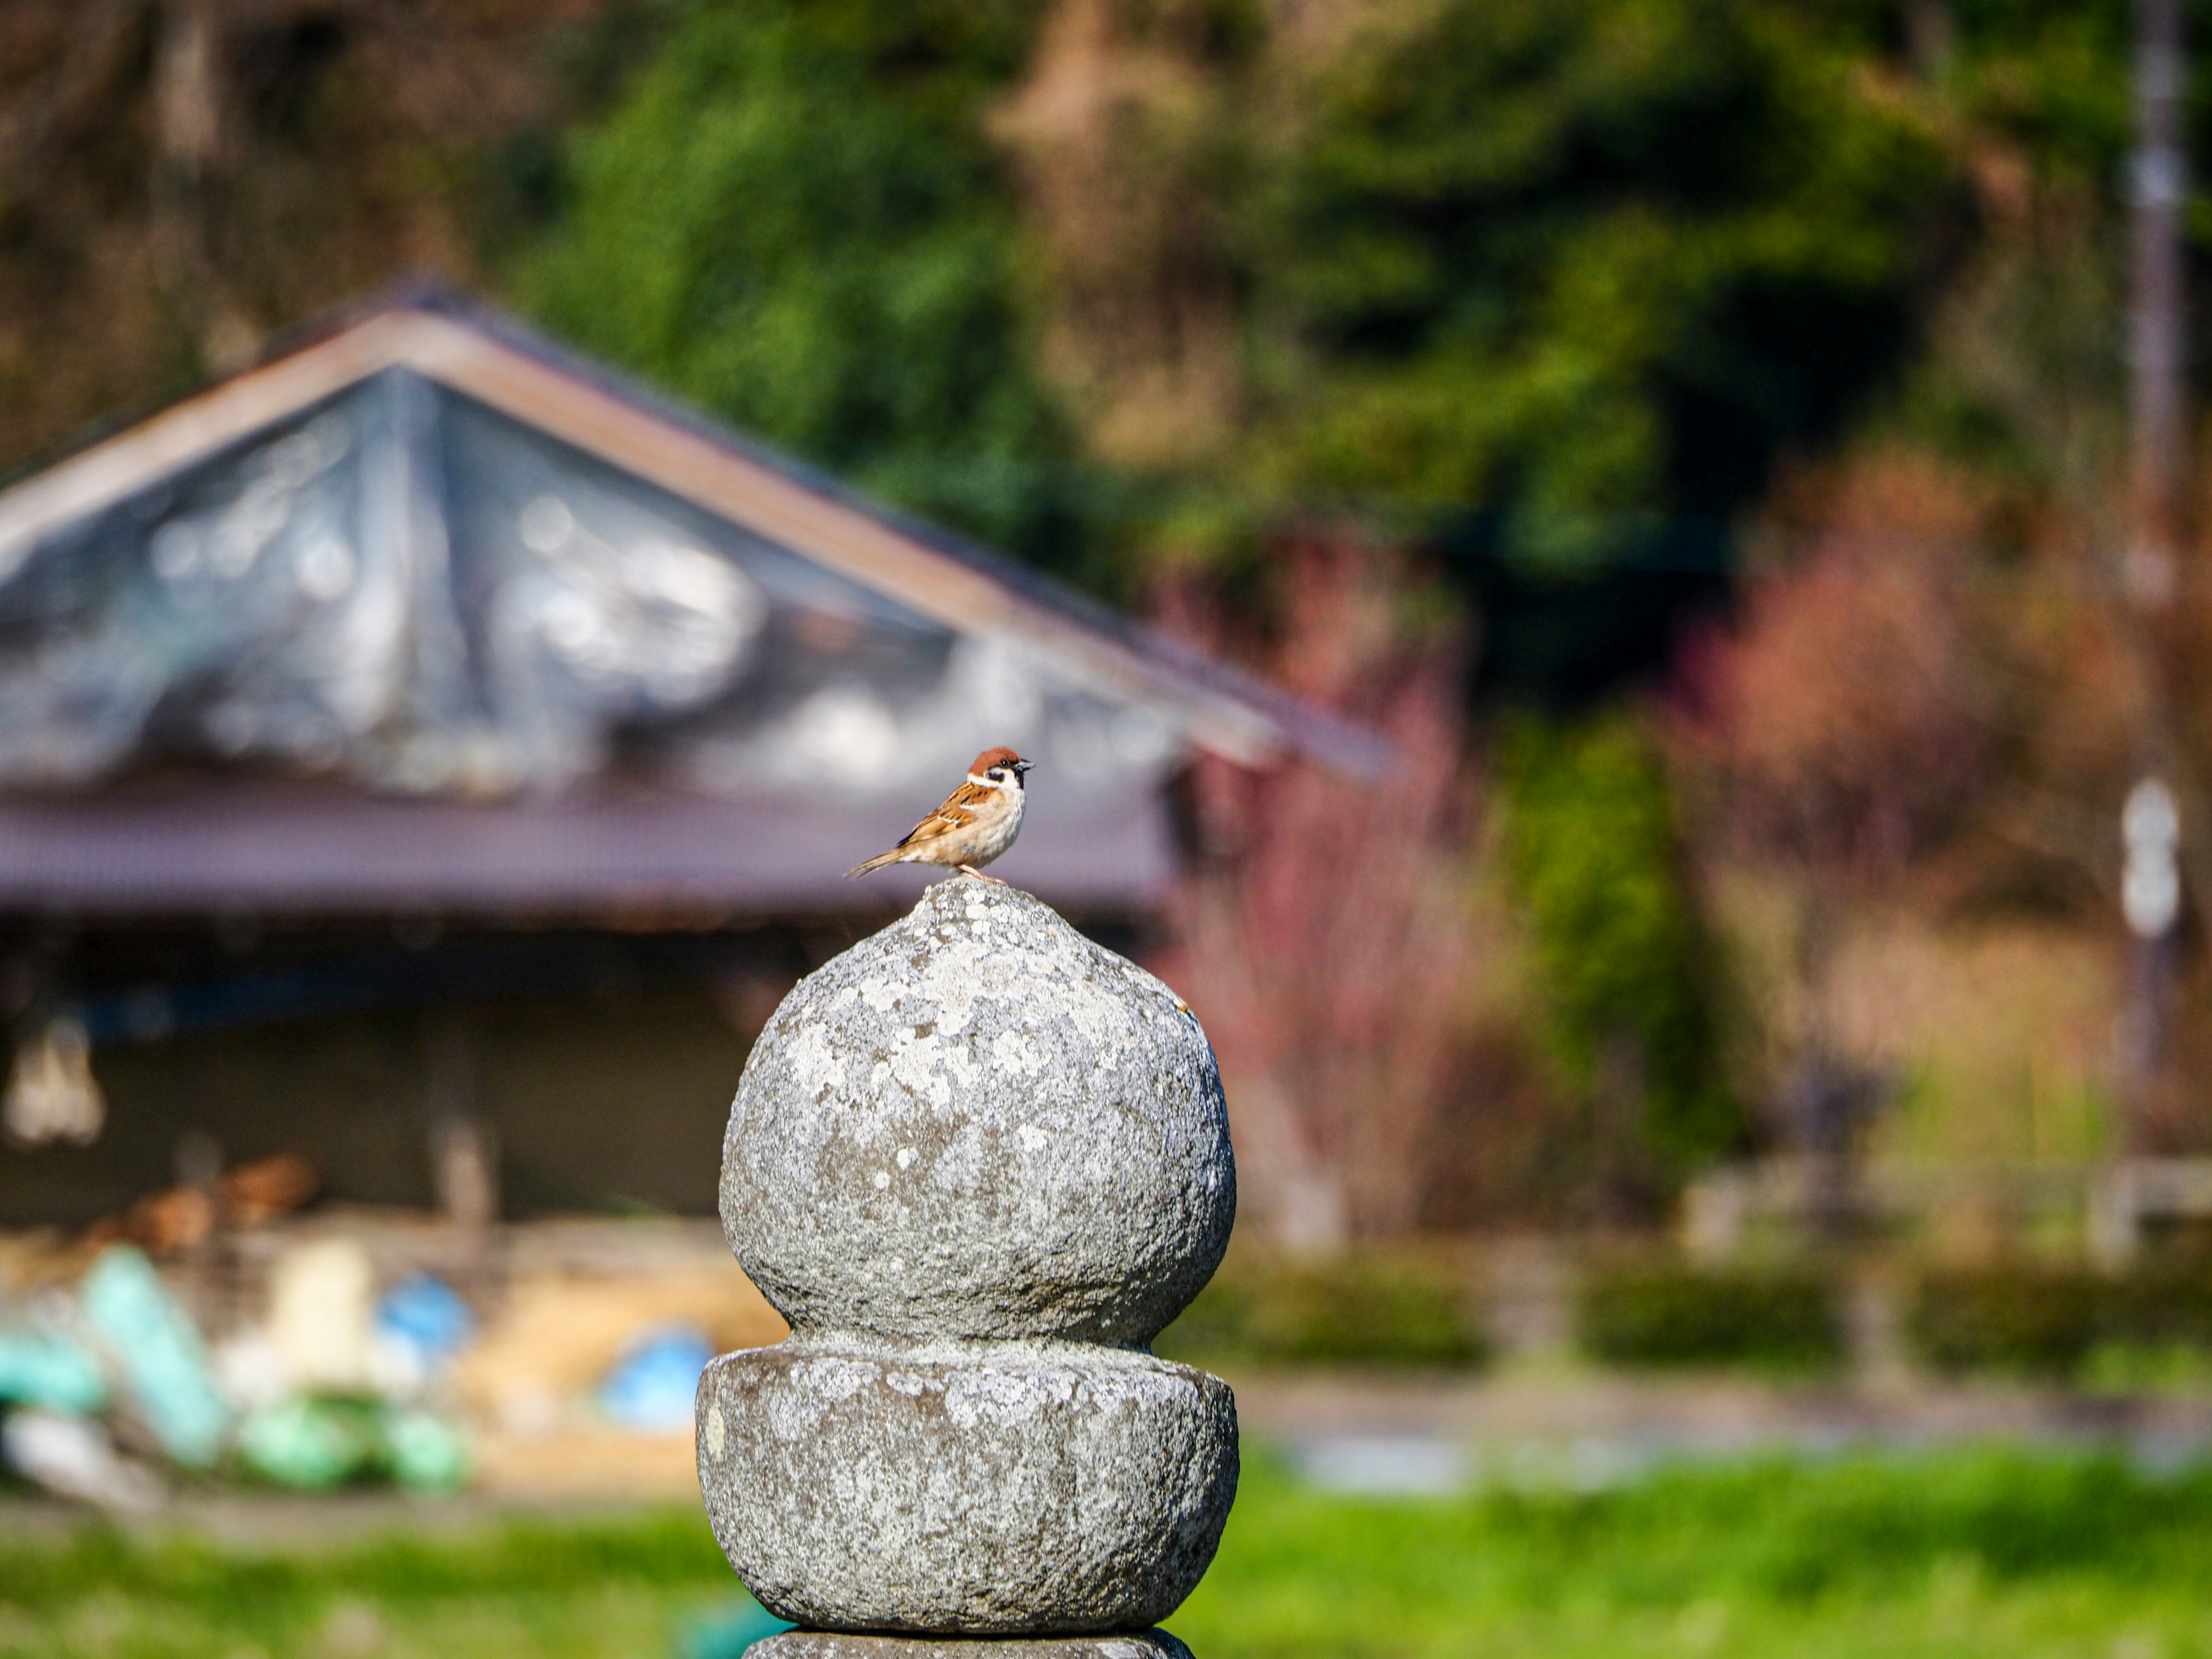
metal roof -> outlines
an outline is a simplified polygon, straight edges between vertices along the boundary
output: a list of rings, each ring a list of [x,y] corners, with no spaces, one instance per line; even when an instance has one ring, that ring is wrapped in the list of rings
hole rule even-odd
[[[1149,908],[1175,874],[1167,778],[1192,744],[1252,765],[1300,756],[1370,776],[1388,761],[1381,739],[996,556],[878,506],[479,307],[414,292],[311,326],[251,368],[131,423],[0,491],[0,909],[108,913],[471,911],[813,914],[873,906],[914,884],[914,872],[848,885],[838,872],[904,831],[986,742],[1043,743],[1027,828],[1005,872],[1051,898],[1096,911]]]
[[[1245,764],[1266,764],[1295,753],[1357,775],[1375,776],[1389,764],[1382,739],[1016,562],[860,496],[824,475],[669,401],[615,371],[565,351],[509,317],[441,292],[417,289],[301,330],[260,364],[203,389],[0,491],[0,582],[46,538],[384,370],[403,368],[591,454],[966,634],[1015,633],[1052,651],[1060,667],[1103,693],[1164,701],[1182,713],[1197,743]]]

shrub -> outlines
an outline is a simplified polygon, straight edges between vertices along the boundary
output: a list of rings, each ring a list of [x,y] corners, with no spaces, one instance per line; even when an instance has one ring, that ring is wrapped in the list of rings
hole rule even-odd
[[[1913,1292],[1907,1323],[1914,1346],[1925,1362],[1945,1373],[1990,1368],[2045,1376],[2067,1376],[2078,1367],[2097,1341],[2112,1303],[2107,1282],[2084,1268],[2008,1262],[1996,1267],[1932,1269],[1921,1275]]]
[[[2212,1351],[2212,1265],[2197,1259],[2148,1262],[2105,1286],[2099,1334],[2105,1340],[2149,1347],[2187,1346]]]
[[[1607,1164],[1649,1164],[1662,1188],[1672,1188],[1686,1171],[1741,1145],[1747,1126],[1720,1062],[1716,951],[1682,868],[1675,811],[1663,769],[1645,732],[1633,719],[1617,715],[1570,727],[1524,721],[1512,730],[1499,763],[1506,804],[1504,846],[1513,888],[1524,919],[1543,1036],[1561,1076],[1573,1092],[1601,1105],[1609,1069],[1627,1073],[1630,1097],[1611,1103],[1609,1132],[1633,1139],[1606,1153]]]
[[[1923,1274],[1915,1288],[1909,1324],[1917,1349],[1930,1365],[1948,1372],[1988,1369],[2063,1378],[2075,1375],[2094,1352],[2131,1351],[2136,1356],[2212,1347],[2212,1271],[2199,1262],[2151,1262],[2116,1278],[2082,1267],[2014,1262],[1971,1268],[1933,1269]]]
[[[1822,1367],[1839,1361],[1844,1348],[1835,1285],[1828,1274],[1812,1267],[1711,1269],[1658,1261],[1602,1265],[1585,1273],[1577,1289],[1577,1329],[1582,1346],[1594,1359],[1627,1365],[1738,1364],[1794,1369]]]
[[[1323,1261],[1290,1261],[1274,1258],[1232,1260],[1154,1346],[1165,1356],[1193,1361],[1394,1366],[1463,1367],[1480,1363],[1487,1350],[1464,1275],[1428,1259],[1396,1253],[1356,1252]]]

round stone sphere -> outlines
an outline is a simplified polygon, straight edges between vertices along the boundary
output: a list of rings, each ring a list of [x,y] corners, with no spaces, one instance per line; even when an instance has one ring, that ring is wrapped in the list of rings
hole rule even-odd
[[[802,979],[769,1021],[743,1071],[725,1139],[720,1207],[729,1243],[746,1273],[797,1330],[931,1339],[1053,1339],[1146,1344],[1188,1304],[1219,1264],[1234,1215],[1234,1170],[1218,1069],[1198,1019],[1164,983],[1085,938],[1038,899],[1012,887],[957,876],[932,885],[910,914]]]

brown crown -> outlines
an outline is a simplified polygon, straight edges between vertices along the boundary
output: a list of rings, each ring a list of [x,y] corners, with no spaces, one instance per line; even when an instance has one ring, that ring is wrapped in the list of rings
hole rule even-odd
[[[969,769],[970,775],[984,775],[993,765],[1012,765],[1017,763],[1020,757],[1013,749],[1001,745],[988,749],[980,753]]]

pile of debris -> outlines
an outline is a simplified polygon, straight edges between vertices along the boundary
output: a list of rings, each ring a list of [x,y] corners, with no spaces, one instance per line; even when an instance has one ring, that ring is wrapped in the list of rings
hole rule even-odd
[[[690,1480],[690,1404],[702,1367],[718,1349],[779,1341],[786,1328],[731,1261],[715,1225],[668,1218],[511,1224],[461,1239],[447,1224],[412,1212],[331,1209],[299,1215],[316,1189],[313,1169],[289,1157],[216,1172],[148,1198],[75,1237],[0,1237],[0,1474],[114,1511],[145,1512],[179,1492],[223,1482],[313,1492],[371,1483],[434,1494],[474,1483],[517,1492],[667,1495]]]
[[[121,1241],[101,1246],[74,1283],[51,1281],[0,1300],[0,1459],[11,1472],[53,1493],[127,1513],[153,1510],[179,1486],[230,1478],[296,1489],[325,1489],[361,1480],[389,1480],[413,1492],[451,1491],[469,1476],[469,1437],[439,1396],[441,1378],[474,1331],[473,1316],[453,1289],[426,1275],[405,1280],[372,1300],[370,1262],[360,1245],[331,1239],[288,1255],[272,1285],[267,1317],[213,1343],[141,1248]]]

